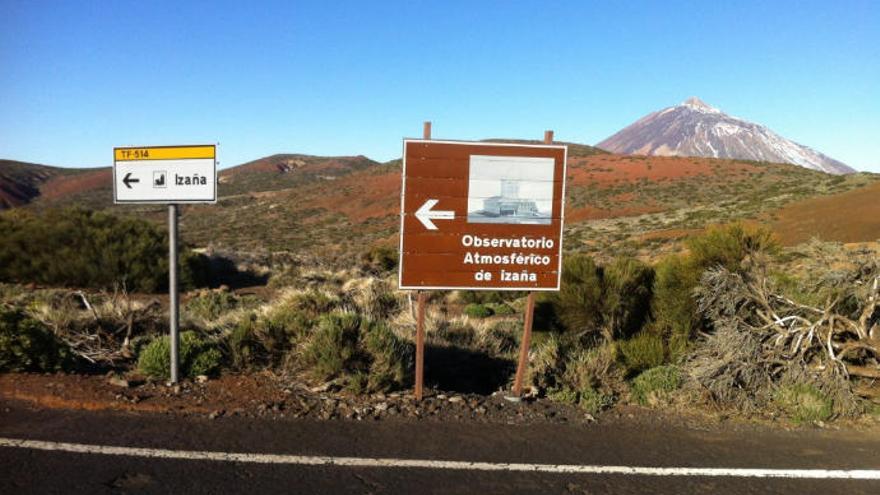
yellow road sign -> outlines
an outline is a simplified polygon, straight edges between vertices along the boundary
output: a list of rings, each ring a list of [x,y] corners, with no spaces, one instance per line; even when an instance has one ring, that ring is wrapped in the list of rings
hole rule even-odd
[[[118,161],[165,160],[186,159],[215,159],[215,146],[211,145],[197,145],[195,146],[142,147],[136,147],[114,148],[114,158]]]

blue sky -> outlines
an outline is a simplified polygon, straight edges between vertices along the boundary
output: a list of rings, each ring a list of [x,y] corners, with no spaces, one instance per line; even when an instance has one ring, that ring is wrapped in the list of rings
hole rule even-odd
[[[695,95],[728,113],[767,125],[776,132],[863,170],[880,171],[880,2],[693,1],[689,2],[300,2],[0,1],[0,157],[65,166],[107,166],[112,160],[112,146],[131,144],[219,143],[220,166],[230,166],[273,153],[294,152],[327,155],[363,154],[381,161],[399,156],[402,137],[420,137],[422,120],[434,121],[434,138],[477,139],[492,137],[541,138],[544,129],[555,129],[557,139],[594,144],[645,114]]]

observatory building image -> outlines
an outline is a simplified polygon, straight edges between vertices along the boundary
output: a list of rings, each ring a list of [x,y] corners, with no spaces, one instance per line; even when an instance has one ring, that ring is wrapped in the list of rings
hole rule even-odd
[[[471,159],[469,175],[467,223],[537,224],[550,225],[552,218],[554,160],[545,158],[523,157],[502,157],[473,155]]]
[[[501,179],[501,195],[485,199],[484,202],[483,213],[492,216],[538,216],[538,208],[536,202],[532,200],[519,198],[519,186],[518,181]]]

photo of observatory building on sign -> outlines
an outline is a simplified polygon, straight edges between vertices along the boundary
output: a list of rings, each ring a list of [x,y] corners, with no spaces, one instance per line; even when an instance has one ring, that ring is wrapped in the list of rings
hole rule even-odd
[[[488,156],[479,156],[475,155],[470,157],[467,222],[472,223],[539,224],[550,224],[552,213],[554,160],[550,158]]]

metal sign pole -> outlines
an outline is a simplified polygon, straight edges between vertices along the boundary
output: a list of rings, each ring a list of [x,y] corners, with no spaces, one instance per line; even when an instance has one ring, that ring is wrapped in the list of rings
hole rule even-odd
[[[424,326],[426,299],[427,295],[425,291],[417,291],[417,313],[415,375],[415,394],[416,400],[422,400],[423,396],[424,372],[424,347],[425,333]],[[431,139],[431,121],[425,121],[423,127],[423,139]]]
[[[531,291],[528,295],[525,316],[524,327],[517,369],[514,382],[513,393],[516,396],[521,396],[522,392],[524,377],[528,364],[528,357],[532,332],[535,297],[535,292]],[[544,144],[553,144],[553,130],[546,130],[544,136]]]
[[[175,385],[179,380],[179,302],[178,279],[178,208],[176,204],[168,204],[169,253],[169,285],[170,305],[169,309],[170,319],[170,382]]]

